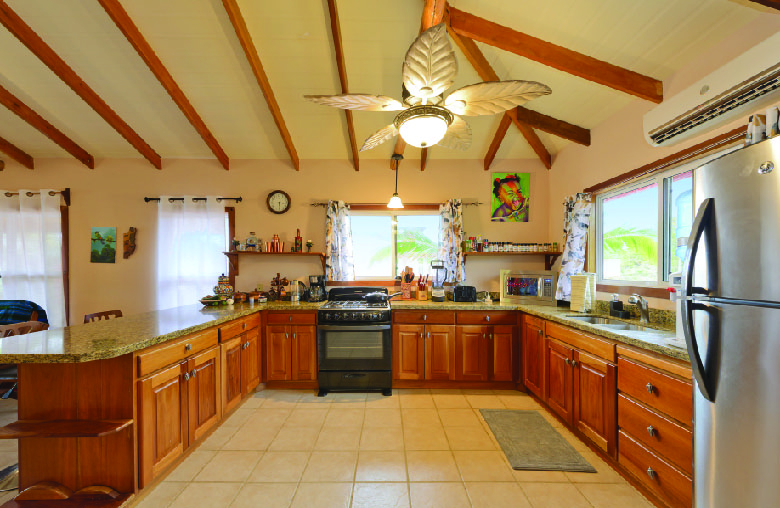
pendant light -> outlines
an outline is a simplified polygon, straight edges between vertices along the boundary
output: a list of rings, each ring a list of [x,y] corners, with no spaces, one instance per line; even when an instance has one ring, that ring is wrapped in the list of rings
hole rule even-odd
[[[396,153],[392,154],[392,158],[395,162],[395,170],[396,176],[395,191],[387,205],[388,208],[394,209],[398,209],[405,208],[397,192],[398,173],[400,165],[400,161],[403,159],[403,155]]]

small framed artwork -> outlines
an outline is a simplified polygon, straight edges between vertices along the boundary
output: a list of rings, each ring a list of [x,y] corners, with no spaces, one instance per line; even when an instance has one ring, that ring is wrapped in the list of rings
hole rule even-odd
[[[115,263],[116,251],[116,227],[93,227],[91,237],[91,257],[90,261],[93,263]]]
[[[492,173],[491,221],[512,222],[529,222],[530,192],[530,173]]]

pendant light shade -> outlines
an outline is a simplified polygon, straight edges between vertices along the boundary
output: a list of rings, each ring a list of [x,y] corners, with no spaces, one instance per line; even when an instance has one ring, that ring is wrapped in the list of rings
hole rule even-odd
[[[387,205],[387,208],[394,209],[398,209],[405,208],[399,196],[397,191],[398,175],[400,165],[400,161],[403,159],[403,155],[395,153],[391,156],[393,160],[396,161],[395,168],[396,178],[395,187],[395,191]]]

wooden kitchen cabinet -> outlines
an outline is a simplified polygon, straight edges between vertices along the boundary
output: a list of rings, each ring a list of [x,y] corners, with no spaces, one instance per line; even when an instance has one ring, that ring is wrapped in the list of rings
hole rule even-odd
[[[226,414],[239,404],[242,398],[241,366],[242,346],[241,335],[221,344],[221,360],[223,372],[222,381],[222,400],[223,410]]]
[[[492,335],[492,354],[489,360],[492,360],[490,369],[491,379],[495,381],[513,381],[515,378],[516,365],[515,356],[517,337],[517,327],[509,325],[494,325]]]
[[[521,349],[522,353],[522,381],[527,389],[541,399],[545,400],[544,386],[545,345],[545,321],[529,315],[524,315],[522,325],[522,345]]]
[[[509,311],[461,311],[456,314],[456,324],[455,379],[466,381],[513,381],[516,362],[515,353],[517,313]]]
[[[614,359],[615,350],[614,345],[597,337],[592,337],[584,333],[555,324],[548,323],[547,332],[545,366],[545,389],[547,405],[567,423],[611,456],[615,457],[617,440],[616,405],[617,389],[616,364],[580,348],[587,348],[600,353],[610,359]]]
[[[222,373],[221,389],[222,405],[223,412],[229,412],[242,400],[243,396],[251,392],[260,382],[260,375],[261,355],[259,345],[259,315],[255,314],[250,316],[232,321],[219,327]]]
[[[490,331],[488,326],[470,325],[459,325],[456,330],[455,373],[454,379],[465,381],[488,381],[488,369],[487,360],[490,347],[489,338]]]
[[[211,348],[181,360],[138,381],[139,413],[139,483],[145,486],[177,459],[184,451],[219,421],[222,415],[220,395],[220,368],[219,349],[215,343]]]
[[[316,314],[312,312],[282,313],[269,313],[267,317],[266,336],[266,358],[267,380],[272,381],[308,381],[317,379],[317,349]]]
[[[453,380],[453,369],[455,354],[455,320],[453,312],[445,311],[424,312],[416,311],[395,311],[394,315],[393,338],[393,379],[406,380]]]

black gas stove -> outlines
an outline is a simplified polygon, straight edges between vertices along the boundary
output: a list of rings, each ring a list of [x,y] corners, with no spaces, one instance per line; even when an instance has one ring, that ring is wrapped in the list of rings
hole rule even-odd
[[[389,303],[367,303],[364,296],[372,292],[388,293],[385,288],[365,287],[344,287],[331,289],[328,294],[328,302],[320,307],[318,314],[318,369],[319,395],[323,396],[330,391],[380,391],[387,396],[391,394],[392,339],[390,307]]]

